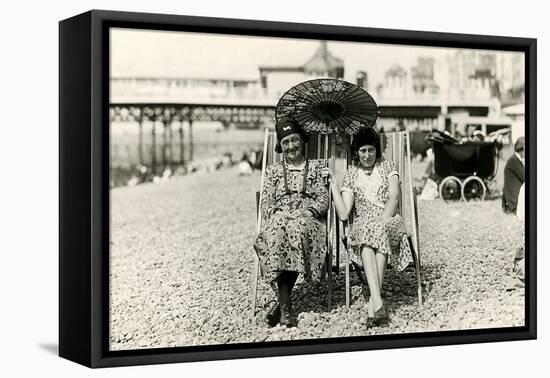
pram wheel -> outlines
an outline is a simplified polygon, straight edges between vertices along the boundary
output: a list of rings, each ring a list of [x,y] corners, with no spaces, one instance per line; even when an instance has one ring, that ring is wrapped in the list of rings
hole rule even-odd
[[[442,180],[439,186],[439,194],[441,198],[445,201],[459,201],[462,197],[461,191],[462,187],[461,181],[457,177],[453,176],[448,176]]]
[[[462,187],[462,197],[465,201],[476,200],[484,200],[486,193],[486,188],[484,182],[478,177],[474,176],[470,176],[463,182]]]

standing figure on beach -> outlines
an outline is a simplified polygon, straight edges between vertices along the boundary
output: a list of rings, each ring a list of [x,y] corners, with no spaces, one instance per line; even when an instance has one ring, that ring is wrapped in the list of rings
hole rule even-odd
[[[525,137],[519,137],[514,146],[515,153],[509,159],[506,164],[504,171],[504,183],[502,201],[502,205],[504,213],[511,213],[516,214],[519,194],[521,188],[525,181],[525,168],[524,164],[525,154]]]
[[[352,149],[358,160],[358,164],[349,168],[345,175],[341,189],[333,174],[327,167],[323,171],[323,176],[328,176],[337,214],[342,221],[348,220],[353,210],[353,226],[348,238],[352,261],[364,267],[371,295],[368,304],[368,317],[370,325],[380,325],[388,321],[389,319],[381,294],[382,287],[387,263],[391,261],[391,265],[398,270],[404,270],[412,260],[410,247],[402,218],[397,212],[399,189],[398,172],[394,169],[393,162],[383,160],[379,135],[371,126],[362,130],[353,138]]]
[[[321,174],[324,165],[322,160],[309,160],[305,158],[304,152],[307,135],[303,133],[297,122],[292,119],[279,120],[276,126],[277,141],[276,152],[283,152],[283,160],[270,166],[266,170],[260,205],[261,206],[262,226],[254,244],[266,280],[277,294],[278,299],[269,310],[266,317],[267,324],[274,327],[277,323],[290,327],[297,323],[292,311],[290,297],[293,288],[299,274],[303,274],[305,281],[320,281],[327,251],[326,238],[326,227],[322,222],[328,208],[328,192]]]

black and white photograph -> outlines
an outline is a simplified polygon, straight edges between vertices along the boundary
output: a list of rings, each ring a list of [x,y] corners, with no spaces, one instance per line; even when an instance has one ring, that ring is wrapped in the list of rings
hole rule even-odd
[[[550,284],[545,218],[550,212],[547,142],[550,137],[548,107],[550,30],[543,2],[482,2],[474,0],[446,3],[434,0],[352,1],[161,0],[84,0],[77,2],[7,1],[1,35],[4,106],[2,192],[2,362],[1,377],[216,377],[223,378],[348,377],[497,378],[542,376],[550,347],[549,304],[544,295]]]
[[[110,351],[348,338],[526,327],[525,281],[525,195],[528,142],[526,138],[526,62],[524,52],[416,45],[137,29],[113,27],[109,30],[109,206],[108,347]]]

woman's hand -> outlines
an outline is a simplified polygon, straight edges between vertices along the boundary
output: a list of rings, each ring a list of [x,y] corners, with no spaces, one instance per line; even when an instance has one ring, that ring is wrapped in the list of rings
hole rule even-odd
[[[298,217],[310,218],[314,216],[312,212],[309,210],[297,210],[287,215],[287,219],[291,219],[294,220],[300,218]]]
[[[310,210],[306,210],[302,212],[301,216],[307,218],[315,217],[314,216],[314,215]]]
[[[323,177],[325,179],[329,178],[328,179],[331,184],[335,184],[335,180],[333,172],[327,167],[326,167],[321,170],[321,177]]]

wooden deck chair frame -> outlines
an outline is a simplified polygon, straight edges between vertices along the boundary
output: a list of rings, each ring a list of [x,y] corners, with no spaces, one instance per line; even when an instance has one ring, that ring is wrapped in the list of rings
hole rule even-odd
[[[422,307],[421,269],[418,224],[417,194],[412,181],[412,175],[410,147],[410,135],[408,131],[382,134],[383,136],[381,143],[385,143],[392,147],[380,146],[384,152],[384,157],[393,161],[396,169],[399,174],[399,195],[398,212],[402,217],[408,232],[408,239],[411,250],[416,276],[418,305]],[[343,222],[343,236],[345,256],[346,308],[349,309],[350,305],[350,269],[349,246],[346,239],[352,222]],[[351,143],[346,143],[348,168],[351,164]],[[408,193],[408,201],[403,201],[403,193]],[[409,210],[406,214],[404,210],[406,206],[410,206]]]
[[[327,212],[326,224],[327,236],[327,252],[323,274],[323,279],[328,275],[327,290],[327,305],[329,312],[332,307],[332,257],[334,252],[336,252],[337,266],[339,257],[338,228],[338,223],[335,210],[331,198],[331,194],[329,190],[329,208]],[[264,137],[262,168],[262,176],[260,186],[260,191],[256,193],[257,215],[257,227],[256,234],[258,234],[262,226],[261,209],[261,194],[263,190],[265,172],[268,165],[281,161],[283,155],[275,152],[275,146],[276,136],[275,132],[266,129]],[[310,138],[310,141],[306,145],[306,149],[305,153],[308,158],[327,159],[329,166],[334,170],[334,157],[333,159],[334,146],[330,142],[327,136],[318,135]],[[256,253],[254,253],[253,285],[251,311],[251,317],[255,316],[257,300],[258,279],[262,273],[259,259]]]

